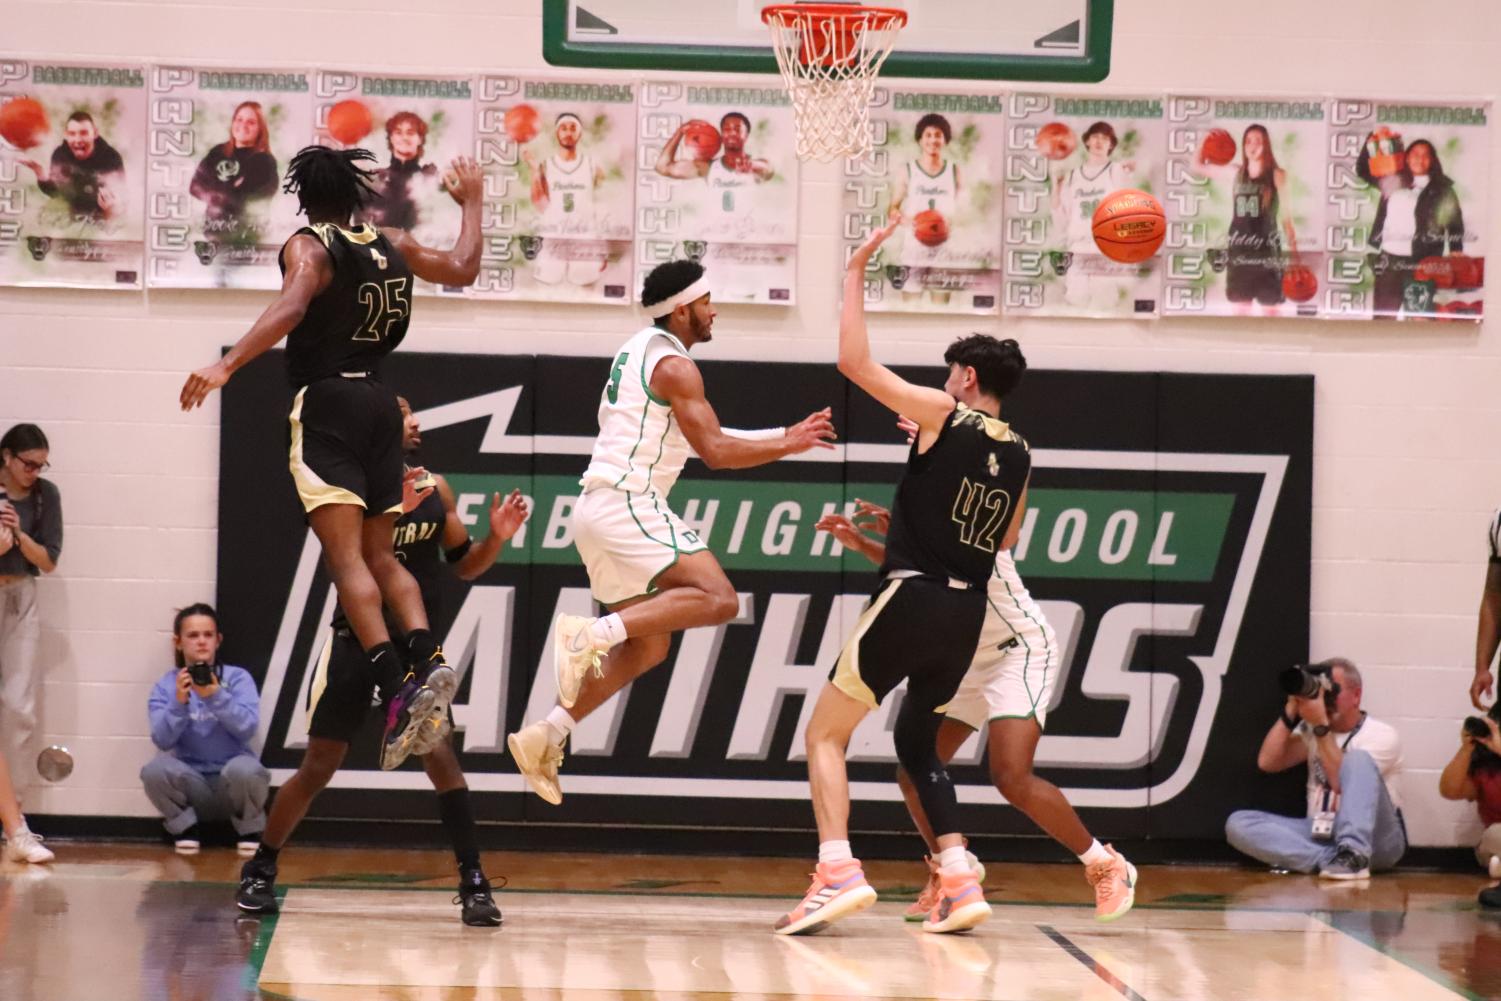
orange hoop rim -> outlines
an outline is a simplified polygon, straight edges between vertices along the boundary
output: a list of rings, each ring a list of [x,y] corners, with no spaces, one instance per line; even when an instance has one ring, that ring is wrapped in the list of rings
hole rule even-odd
[[[770,5],[762,9],[762,20],[764,24],[785,23],[791,17],[805,16],[840,23],[867,18],[875,29],[901,28],[906,25],[908,18],[907,12],[897,8],[828,3],[820,4],[790,3]]]

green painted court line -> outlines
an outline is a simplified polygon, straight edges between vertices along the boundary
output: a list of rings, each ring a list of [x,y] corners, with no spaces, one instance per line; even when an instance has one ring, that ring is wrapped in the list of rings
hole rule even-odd
[[[1495,1001],[1490,997],[1475,993],[1464,985],[1457,984],[1441,971],[1437,971],[1381,942],[1372,935],[1360,933],[1359,929],[1342,928],[1332,920],[1330,912],[1324,911],[1307,912],[1340,933],[1374,949],[1444,988],[1472,1001]],[[1373,912],[1363,913],[1405,913],[1401,912]]]

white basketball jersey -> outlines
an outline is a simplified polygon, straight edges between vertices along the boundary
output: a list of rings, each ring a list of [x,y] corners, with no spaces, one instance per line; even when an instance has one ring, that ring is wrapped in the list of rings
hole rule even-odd
[[[1003,550],[997,553],[993,572],[987,587],[987,594],[992,610],[1010,629],[1014,635],[1045,635],[1051,644],[1056,645],[1056,638],[1041,609],[1026,588],[1017,570],[1011,551]]]
[[[758,182],[754,173],[728,170],[720,157],[712,162],[705,178],[707,188],[706,221],[713,223],[748,218],[755,208],[755,195],[753,190]]]
[[[598,414],[599,431],[583,481],[585,485],[603,485],[630,492],[654,490],[665,499],[691,453],[690,445],[676,422],[669,403],[651,394],[648,354],[655,360],[675,353],[687,358],[687,351],[676,337],[653,325],[637,333],[617,352],[601,399]],[[667,352],[654,350],[662,345]]]
[[[544,235],[589,237],[593,235],[595,227],[594,189],[595,169],[591,156],[583,155],[570,162],[561,160],[556,154],[546,162],[549,202],[538,223],[538,232]]]
[[[946,160],[937,175],[929,175],[916,160],[907,163],[907,194],[902,206],[902,212],[909,220],[925,210],[936,210],[952,223],[957,204],[957,184],[955,168],[952,162]]]
[[[1061,196],[1061,210],[1065,215],[1067,245],[1070,250],[1092,253],[1098,253],[1093,237],[1092,222],[1094,213],[1105,196],[1114,191],[1129,187],[1130,179],[1124,166],[1116,162],[1111,162],[1096,172],[1083,165],[1070,170],[1062,183]]]

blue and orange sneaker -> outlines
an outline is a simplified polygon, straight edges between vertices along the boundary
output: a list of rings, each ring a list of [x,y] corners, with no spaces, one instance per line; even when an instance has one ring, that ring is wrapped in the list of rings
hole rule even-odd
[[[982,889],[972,868],[958,874],[939,871],[940,889],[937,901],[922,927],[925,932],[942,933],[963,931],[974,927],[990,917],[991,909],[984,900]]]
[[[849,859],[833,863],[819,863],[812,877],[813,882],[799,905],[776,921],[774,932],[780,935],[812,934],[848,915],[864,910],[876,902],[877,892],[867,883],[859,859]]]

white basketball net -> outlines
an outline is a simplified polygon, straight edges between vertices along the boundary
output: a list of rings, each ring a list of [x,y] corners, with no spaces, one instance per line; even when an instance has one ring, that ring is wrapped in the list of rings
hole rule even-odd
[[[907,18],[904,12],[893,9],[820,4],[767,6],[762,15],[771,30],[773,50],[795,111],[797,155],[803,159],[832,160],[840,156],[855,157],[866,155],[873,147],[869,110],[878,74]]]

